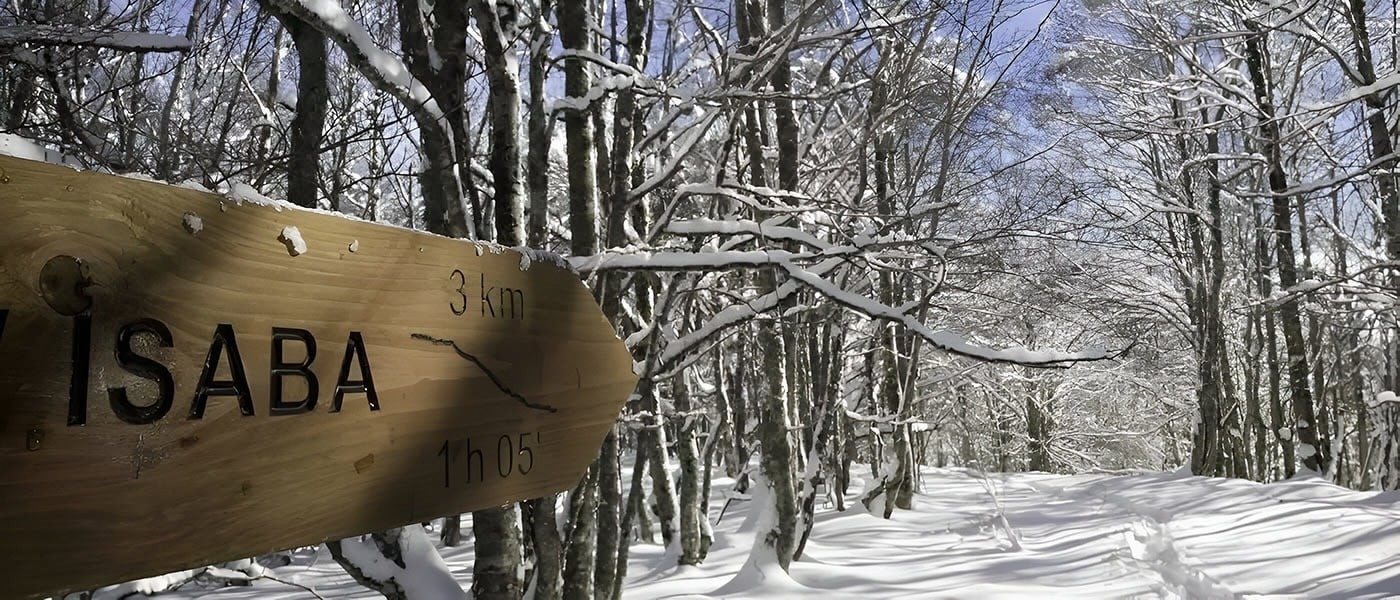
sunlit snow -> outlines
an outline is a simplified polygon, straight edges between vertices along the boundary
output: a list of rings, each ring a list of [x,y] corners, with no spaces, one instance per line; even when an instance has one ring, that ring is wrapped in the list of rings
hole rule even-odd
[[[986,474],[964,469],[924,469],[913,511],[896,510],[888,521],[864,511],[857,496],[866,469],[857,465],[845,512],[835,511],[828,498],[818,497],[816,526],[804,554],[787,575],[749,552],[763,519],[752,518],[757,501],[736,499],[714,526],[715,541],[703,566],[678,567],[675,553],[655,543],[633,545],[624,598],[744,598],[1156,598],[1189,599],[1273,597],[1302,598],[1393,598],[1400,593],[1400,492],[1355,492],[1309,477],[1271,484],[1170,473],[1057,475],[1038,473]],[[377,596],[352,581],[322,548],[297,551],[292,565],[270,569],[268,576],[310,587],[327,598],[372,598]],[[309,597],[304,590],[268,579],[258,579],[249,587],[212,590],[190,585],[163,597],[290,600]],[[441,549],[448,567],[464,588],[470,585],[472,554],[470,541],[461,547]],[[712,523],[719,517],[734,480],[715,478],[709,515]]]

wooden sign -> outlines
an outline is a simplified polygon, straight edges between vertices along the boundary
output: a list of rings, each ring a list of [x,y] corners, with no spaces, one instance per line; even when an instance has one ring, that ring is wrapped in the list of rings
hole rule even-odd
[[[579,480],[636,381],[630,356],[574,272],[507,250],[292,208],[262,205],[180,188],[0,156],[0,597],[10,598],[79,590],[470,511],[567,489]]]

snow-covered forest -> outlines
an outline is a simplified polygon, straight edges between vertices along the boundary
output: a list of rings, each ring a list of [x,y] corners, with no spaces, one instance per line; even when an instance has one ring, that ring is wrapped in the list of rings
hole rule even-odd
[[[1048,597],[1030,588],[844,587],[809,561],[845,564],[837,530],[855,535],[904,518],[945,536],[959,527],[949,515],[977,515],[957,535],[984,540],[979,552],[1025,552],[1038,526],[1019,490],[1078,490],[1055,497],[1092,518],[1107,493],[1129,489],[1116,510],[1149,516],[1102,527],[1137,540],[1131,559],[1164,567],[1159,587],[1106,589],[1096,596],[1237,597],[1228,580],[1196,570],[1168,533],[1175,510],[1216,514],[1277,493],[1329,514],[1275,538],[1267,528],[1233,540],[1217,517],[1214,545],[1313,542],[1349,522],[1341,497],[1371,517],[1355,545],[1316,546],[1317,579],[1254,574],[1255,593],[1400,594],[1400,566],[1357,561],[1358,578],[1315,588],[1331,558],[1400,554],[1400,450],[1400,102],[1400,17],[1393,3],[1358,0],[466,0],[12,0],[0,8],[0,152],[226,192],[242,186],[300,205],[450,236],[548,250],[568,257],[633,355],[640,380],[582,482],[560,495],[127,585],[107,593],[201,594],[233,582],[297,598],[319,593],[275,582],[312,552],[340,578],[323,597],[379,593],[389,598],[606,599],[693,593],[788,595],[847,589],[843,596]],[[1184,470],[1203,477],[1149,476],[1138,490],[1103,473]],[[897,565],[915,544],[907,539],[864,557]],[[733,567],[728,578],[707,570],[718,561]]]

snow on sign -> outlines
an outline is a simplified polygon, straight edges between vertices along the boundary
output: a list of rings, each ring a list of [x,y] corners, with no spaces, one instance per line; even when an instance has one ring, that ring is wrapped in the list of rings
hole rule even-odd
[[[464,512],[566,489],[580,478],[635,382],[629,355],[575,273],[536,256],[323,214],[151,183],[0,156],[0,533],[0,598],[25,597],[92,587]]]

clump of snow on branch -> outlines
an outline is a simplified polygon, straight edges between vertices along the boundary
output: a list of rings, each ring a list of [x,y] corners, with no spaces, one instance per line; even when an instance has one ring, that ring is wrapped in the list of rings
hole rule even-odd
[[[537,249],[521,246],[517,246],[510,249],[520,254],[521,258],[519,267],[521,271],[528,271],[531,266],[534,262],[546,263],[567,271],[574,272],[572,265],[567,259],[560,255],[546,250]]]
[[[288,203],[272,199],[264,195],[255,188],[241,181],[234,181],[229,185],[229,189],[223,196],[239,206],[245,203],[271,207],[280,212]]]

